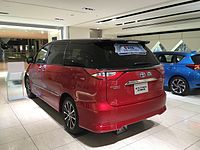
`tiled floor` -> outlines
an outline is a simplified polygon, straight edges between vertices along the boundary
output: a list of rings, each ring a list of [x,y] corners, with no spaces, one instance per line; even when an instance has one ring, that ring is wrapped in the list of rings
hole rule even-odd
[[[141,122],[129,126],[128,131],[119,135],[114,133],[96,134],[90,132],[86,132],[77,137],[73,137],[64,130],[62,124],[63,124],[61,116],[45,103],[38,99],[33,100],[26,98],[22,100],[12,101],[7,100],[5,81],[6,72],[3,72],[5,66],[0,65],[0,139],[0,150],[88,150],[92,149],[103,150],[200,150],[200,91],[186,97],[175,96],[168,92],[167,93],[167,106],[168,108],[166,112],[160,116],[155,116]]]

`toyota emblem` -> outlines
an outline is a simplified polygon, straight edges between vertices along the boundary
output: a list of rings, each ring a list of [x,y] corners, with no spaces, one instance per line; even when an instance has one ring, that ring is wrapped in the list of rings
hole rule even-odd
[[[152,74],[151,72],[147,72],[147,76],[149,77],[153,75]]]
[[[140,78],[142,78],[146,77],[146,76],[145,72],[141,72],[140,74]]]

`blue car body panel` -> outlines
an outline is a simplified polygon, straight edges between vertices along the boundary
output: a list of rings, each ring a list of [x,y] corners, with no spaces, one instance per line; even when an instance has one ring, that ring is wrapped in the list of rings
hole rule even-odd
[[[160,62],[164,65],[165,75],[164,87],[168,87],[170,80],[175,76],[180,76],[186,79],[189,85],[189,88],[192,89],[196,88],[200,88],[200,70],[194,70],[186,66],[188,64],[194,64],[194,63],[191,57],[192,56],[196,55],[196,53],[177,52],[154,52],[157,58],[162,55],[173,55],[184,56],[184,58],[180,61],[176,63],[164,63]]]

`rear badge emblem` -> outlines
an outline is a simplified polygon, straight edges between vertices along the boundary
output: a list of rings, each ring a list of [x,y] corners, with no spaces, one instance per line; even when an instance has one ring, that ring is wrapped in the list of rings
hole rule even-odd
[[[151,72],[147,72],[147,76],[149,77],[153,75],[152,74]]]
[[[143,72],[140,73],[140,78],[142,78],[146,77],[146,74]]]

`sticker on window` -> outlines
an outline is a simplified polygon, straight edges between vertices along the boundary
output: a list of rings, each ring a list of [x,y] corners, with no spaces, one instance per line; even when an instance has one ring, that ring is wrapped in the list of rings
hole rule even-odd
[[[138,44],[116,44],[114,45],[115,49],[115,53],[117,53],[119,55],[146,55],[146,51],[143,47],[142,45]]]

